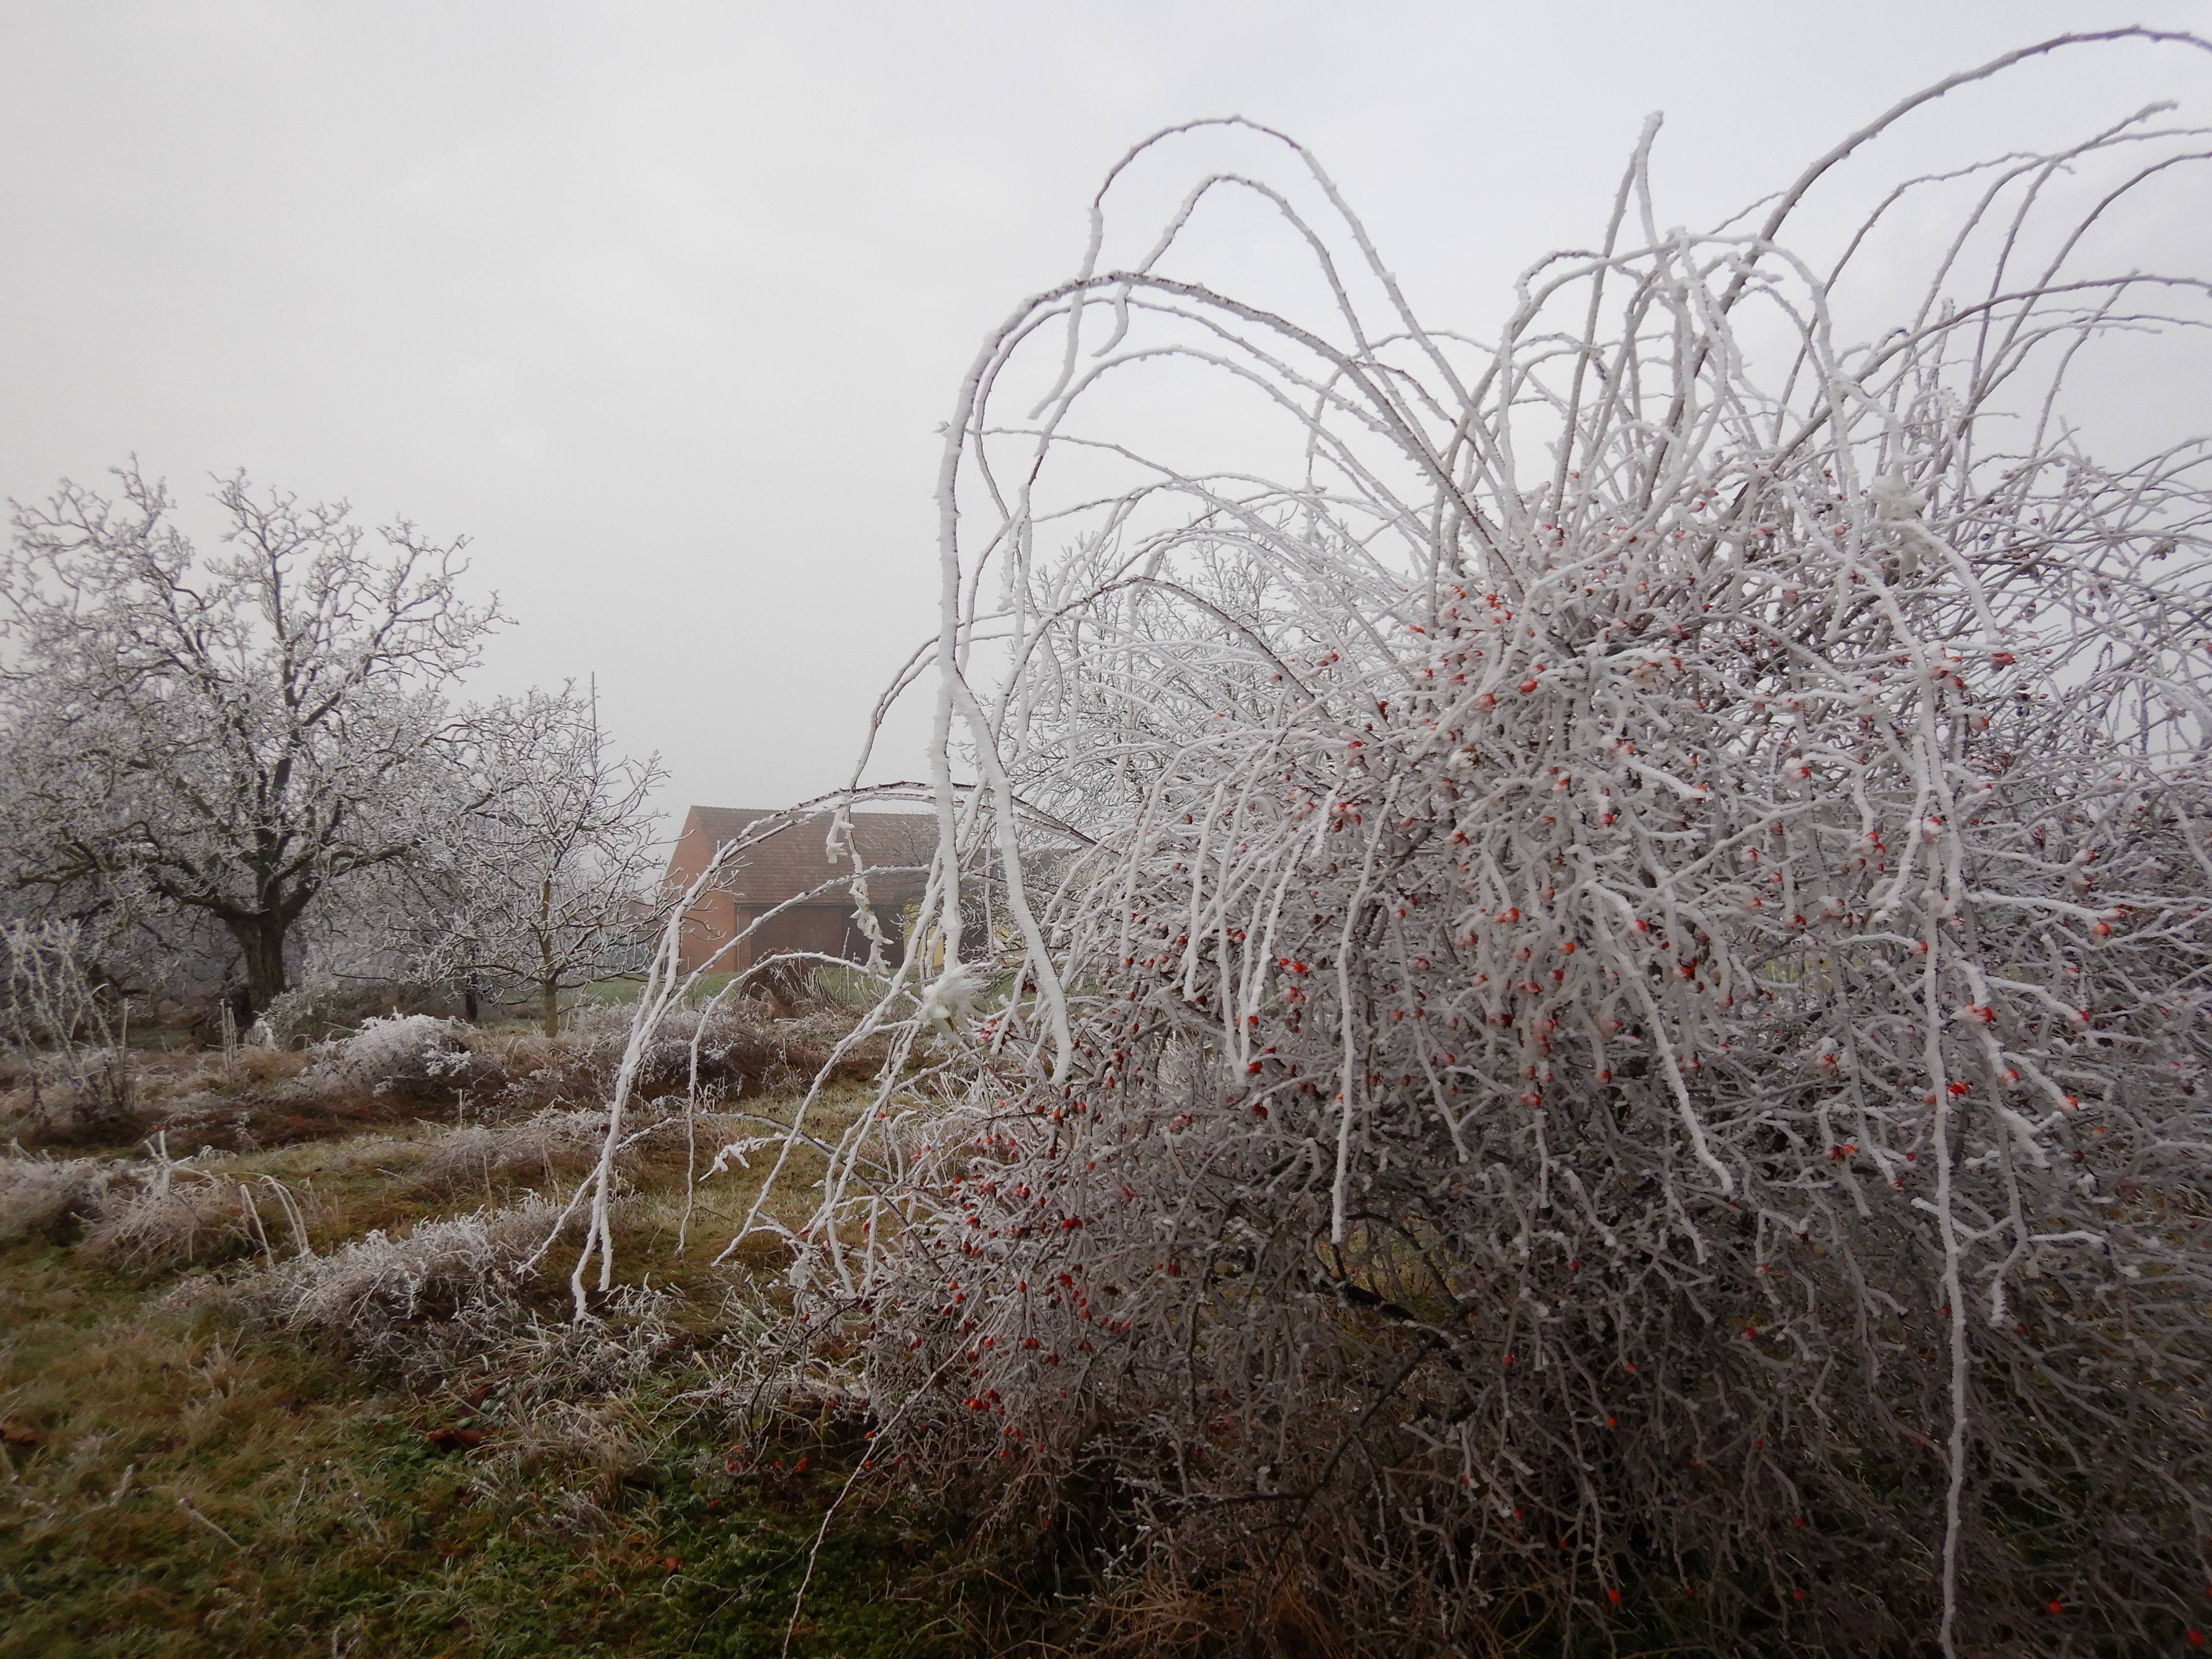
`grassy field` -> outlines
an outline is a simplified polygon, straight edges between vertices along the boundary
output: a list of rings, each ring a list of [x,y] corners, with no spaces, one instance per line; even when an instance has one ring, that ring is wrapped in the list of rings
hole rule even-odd
[[[467,1102],[428,1104],[307,1091],[295,1056],[257,1055],[230,1076],[208,1060],[165,1059],[147,1094],[219,1141],[193,1194],[260,1193],[253,1206],[204,1203],[197,1227],[127,1236],[116,1221],[58,1216],[0,1243],[0,1656],[774,1654],[783,1650],[797,1588],[823,1516],[863,1443],[854,1422],[784,1419],[765,1434],[726,1389],[736,1308],[771,1296],[775,1254],[714,1265],[751,1192],[742,1176],[698,1189],[684,1249],[685,1146],[678,1131],[654,1136],[627,1165],[619,1214],[622,1274],[650,1319],[611,1310],[594,1335],[566,1322],[565,1261],[473,1334],[439,1334],[436,1310],[366,1346],[331,1322],[275,1317],[253,1287],[281,1281],[299,1247],[274,1188],[289,1194],[317,1261],[333,1261],[378,1232],[403,1242],[442,1223],[571,1190],[586,1148],[472,1121]],[[960,1654],[1003,1650],[1035,1625],[1037,1599],[963,1555],[961,1521],[926,1492],[880,1491],[829,1528],[789,1652],[802,1655]],[[55,1149],[93,1165],[131,1150],[122,1144]]]

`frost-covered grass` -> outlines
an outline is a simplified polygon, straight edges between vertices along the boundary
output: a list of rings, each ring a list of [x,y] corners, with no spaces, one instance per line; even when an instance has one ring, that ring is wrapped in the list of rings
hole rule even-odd
[[[551,1107],[500,1123],[388,1118],[371,1131],[191,1159],[157,1189],[158,1162],[100,1156],[0,1158],[0,1659],[33,1655],[537,1654],[614,1651],[749,1655],[776,1651],[822,1518],[864,1445],[856,1420],[829,1411],[765,1419],[749,1411],[738,1341],[774,1311],[780,1256],[758,1250],[715,1267],[756,1177],[738,1164],[685,1197],[682,1124],[647,1134],[622,1160],[622,1282],[583,1324],[569,1320],[560,1244],[535,1279],[520,1266],[555,1224],[595,1114]],[[793,1653],[854,1656],[988,1650],[1028,1603],[1003,1589],[984,1595],[958,1562],[963,1525],[916,1492],[842,1513],[823,1543]],[[694,1126],[708,1154],[744,1126],[717,1115]],[[277,1187],[296,1204],[313,1254],[301,1256]],[[258,1194],[263,1233],[241,1220],[239,1193]],[[290,1082],[298,1068],[273,1067],[263,1085]]]
[[[290,1050],[245,1045],[228,1055],[213,1050],[133,1049],[130,1060],[127,1112],[90,1118],[57,1111],[52,1089],[39,1092],[47,1058],[0,1052],[0,1148],[13,1143],[56,1155],[142,1156],[154,1137],[165,1136],[171,1153],[246,1152],[329,1140],[419,1121],[506,1126],[534,1115],[598,1108],[609,1097],[630,1018],[620,1008],[584,1008],[558,1040],[514,1026],[483,1028],[418,1015],[371,1019],[327,1042]],[[690,1009],[666,1024],[647,1051],[633,1093],[641,1106],[695,1094],[701,1103],[774,1095],[811,1077],[844,1028],[833,1012],[779,1020],[757,1003],[742,1003],[705,1016]],[[870,1073],[883,1058],[876,1043],[847,1058],[839,1072],[847,1080]]]
[[[11,1475],[0,1498],[0,1654],[290,1655],[323,1652],[514,1655],[623,1650],[743,1655],[773,1651],[823,1504],[842,1476],[834,1449],[795,1439],[770,1454],[769,1477],[717,1475],[730,1450],[715,1419],[681,1399],[708,1375],[694,1354],[651,1355],[611,1382],[508,1413],[481,1384],[408,1388],[315,1343],[243,1332],[219,1301],[165,1302],[160,1293],[84,1275],[77,1261],[49,1246],[13,1249],[1,1301],[9,1336],[0,1360]],[[838,1532],[819,1564],[799,1653],[887,1654],[933,1650],[917,1633],[949,1627],[944,1608],[896,1594],[935,1553],[936,1539],[894,1513],[875,1513]],[[813,1467],[797,1480],[773,1467],[812,1452]]]

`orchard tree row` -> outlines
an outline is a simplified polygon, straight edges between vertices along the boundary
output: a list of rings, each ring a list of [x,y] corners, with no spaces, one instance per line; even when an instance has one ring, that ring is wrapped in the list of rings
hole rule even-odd
[[[366,536],[344,503],[309,505],[233,477],[212,493],[225,523],[219,550],[201,549],[176,525],[172,495],[133,465],[118,470],[112,497],[66,482],[44,506],[18,506],[0,583],[0,896],[18,920],[76,923],[111,961],[160,975],[219,963],[234,975],[246,1019],[296,983],[302,960],[532,998],[550,1031],[560,994],[629,966],[652,927],[657,760],[623,758],[599,722],[595,694],[574,684],[477,704],[455,701],[501,616],[495,600],[465,593],[463,541],[435,541],[404,520]]]

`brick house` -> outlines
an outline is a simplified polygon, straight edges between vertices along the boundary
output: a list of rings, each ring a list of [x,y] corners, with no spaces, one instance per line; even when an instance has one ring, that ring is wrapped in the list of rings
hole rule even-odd
[[[760,926],[714,963],[715,971],[738,971],[780,951],[810,951],[865,961],[868,946],[845,884],[850,863],[831,863],[824,848],[830,816],[824,812],[792,823],[745,850],[687,912],[681,936],[680,969],[687,972],[699,967],[770,909],[803,895],[812,894]],[[926,813],[854,813],[851,819],[854,843],[870,868],[870,903],[896,961],[903,909],[921,896],[936,840],[936,822]],[[741,840],[755,822],[776,816],[767,810],[692,806],[688,812],[665,872],[665,885],[679,896],[709,864],[716,848]]]

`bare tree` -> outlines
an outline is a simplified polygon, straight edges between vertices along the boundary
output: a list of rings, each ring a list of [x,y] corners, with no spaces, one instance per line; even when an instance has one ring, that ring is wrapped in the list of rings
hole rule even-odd
[[[294,926],[330,889],[413,854],[456,811],[447,749],[456,733],[443,693],[476,660],[497,607],[462,599],[460,542],[434,543],[404,520],[380,530],[381,552],[367,547],[344,503],[304,506],[283,492],[255,493],[242,475],[221,483],[212,497],[227,519],[223,552],[204,556],[171,521],[172,499],[131,465],[118,471],[121,497],[114,501],[67,482],[45,507],[15,506],[15,541],[0,582],[11,658],[0,678],[5,726],[0,835],[11,886],[150,921],[210,919],[236,944],[251,1003],[260,1007],[287,988],[286,943]]]
[[[655,755],[641,761],[619,756],[599,720],[595,689],[580,694],[572,682],[556,693],[538,690],[472,712],[465,720],[469,790],[482,804],[456,823],[429,863],[422,890],[433,896],[426,971],[471,984],[501,982],[529,988],[547,1036],[558,1035],[559,994],[640,966],[659,919],[654,885],[664,865],[652,795],[665,776]]]

